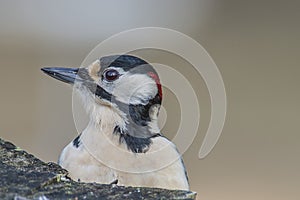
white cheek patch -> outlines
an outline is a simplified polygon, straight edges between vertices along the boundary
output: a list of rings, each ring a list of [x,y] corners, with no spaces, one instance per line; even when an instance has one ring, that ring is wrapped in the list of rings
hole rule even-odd
[[[150,99],[154,98],[158,91],[156,84],[154,80],[148,76],[144,74],[133,74],[129,73],[125,74],[118,79],[120,80],[115,81],[115,85],[114,89],[112,93],[116,98],[117,100],[122,102],[126,104],[131,104],[135,105],[139,104],[146,105]]]

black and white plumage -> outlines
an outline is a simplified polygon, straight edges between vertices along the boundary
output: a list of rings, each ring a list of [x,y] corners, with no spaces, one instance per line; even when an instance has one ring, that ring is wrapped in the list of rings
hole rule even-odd
[[[166,138],[162,136],[158,127],[157,119],[162,99],[162,89],[158,75],[152,66],[145,61],[137,57],[129,55],[116,55],[99,58],[87,68],[42,68],[44,72],[57,79],[73,85],[81,95],[90,118],[90,122],[80,135],[64,148],[59,159],[59,164],[69,171],[70,175],[73,179],[85,182],[96,182],[108,184],[113,183],[120,185],[153,187],[188,190],[189,186],[184,166],[181,157],[173,143]]]

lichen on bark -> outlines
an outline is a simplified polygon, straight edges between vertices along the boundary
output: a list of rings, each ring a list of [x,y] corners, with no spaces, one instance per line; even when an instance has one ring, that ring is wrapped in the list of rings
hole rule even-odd
[[[68,176],[68,172],[55,163],[46,163],[42,161],[11,143],[0,139],[0,199],[17,199],[21,200],[32,199],[115,199],[113,200],[142,199],[146,200],[155,199],[182,199],[191,200],[196,198],[196,193],[188,191],[172,190],[168,190],[156,188],[130,187],[125,187],[113,185],[108,185],[92,183],[81,183],[71,180]]]

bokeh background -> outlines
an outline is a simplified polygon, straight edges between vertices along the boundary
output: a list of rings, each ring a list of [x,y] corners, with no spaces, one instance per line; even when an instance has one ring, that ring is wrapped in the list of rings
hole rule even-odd
[[[299,199],[300,173],[300,136],[299,131],[300,119],[299,115],[300,111],[300,58],[300,23],[299,1],[236,0],[160,1],[78,1],[0,0],[0,88],[1,94],[0,113],[0,136],[46,161],[56,161],[61,149],[77,135],[72,113],[72,89],[66,85],[52,79],[41,73],[40,68],[44,66],[79,66],[88,53],[100,42],[118,32],[137,27],[156,26],[174,29],[188,35],[199,42],[207,50],[218,66],[225,84],[228,101],[228,110],[225,126],[220,139],[213,151],[203,160],[198,160],[198,152],[206,131],[210,117],[210,108],[209,95],[201,77],[197,77],[187,63],[168,53],[148,50],[137,53],[153,62],[159,62],[173,66],[183,73],[192,83],[200,100],[201,119],[199,132],[192,145],[183,155],[189,175],[192,190],[198,192],[198,198],[208,200],[232,200],[247,199],[266,200]],[[164,103],[168,116],[164,131],[168,137],[172,138],[178,124],[178,103],[173,94],[166,91]]]

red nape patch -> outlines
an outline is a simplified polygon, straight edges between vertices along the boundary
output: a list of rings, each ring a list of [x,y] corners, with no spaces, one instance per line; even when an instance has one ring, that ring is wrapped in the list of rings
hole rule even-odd
[[[153,79],[155,80],[158,90],[158,93],[161,99],[162,99],[162,89],[161,85],[160,80],[157,74],[153,72],[148,72],[147,74]]]

